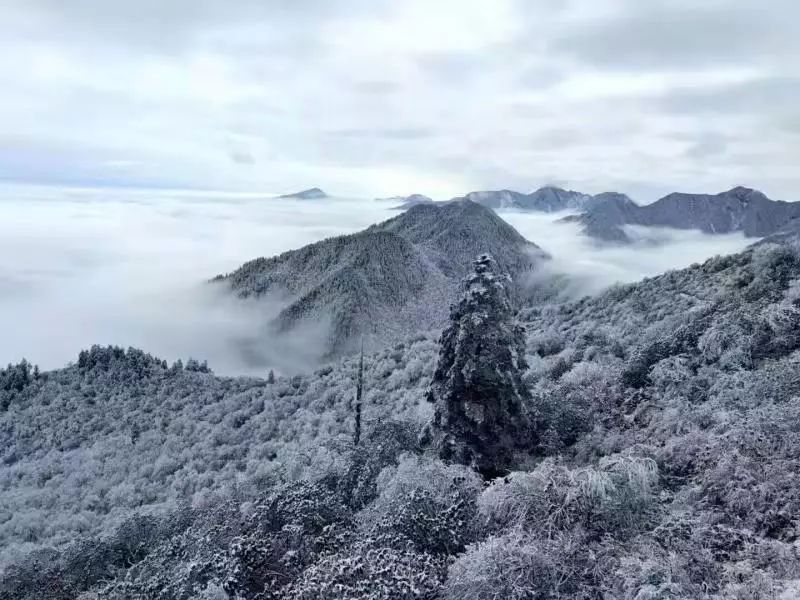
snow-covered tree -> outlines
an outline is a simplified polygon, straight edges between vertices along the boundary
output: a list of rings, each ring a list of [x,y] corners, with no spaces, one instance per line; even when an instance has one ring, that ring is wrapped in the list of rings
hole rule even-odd
[[[429,393],[429,400],[435,404],[435,414],[426,434],[425,442],[431,444],[442,459],[470,465],[489,478],[505,472],[514,464],[514,451],[526,443],[530,432],[525,405],[530,396],[521,376],[527,367],[525,358],[525,330],[518,324],[509,291],[510,278],[500,272],[494,258],[482,254],[474,263],[474,272],[464,279],[460,300],[452,307],[449,325],[442,334],[438,362]]]

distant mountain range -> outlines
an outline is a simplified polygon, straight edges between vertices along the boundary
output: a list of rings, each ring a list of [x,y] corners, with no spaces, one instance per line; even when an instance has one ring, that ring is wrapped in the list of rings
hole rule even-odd
[[[420,194],[411,194],[413,195],[398,199],[402,202],[392,208],[396,210],[405,210],[419,204],[432,204],[435,202],[430,197]]]
[[[629,243],[633,240],[625,230],[628,225],[694,230],[710,234],[721,234],[741,232],[748,237],[765,237],[775,235],[777,240],[784,240],[788,237],[800,238],[800,207],[800,203],[772,200],[760,191],[741,186],[716,194],[671,193],[651,204],[639,205],[625,194],[609,192],[594,195],[547,185],[528,194],[511,190],[475,191],[445,202],[436,202],[421,193],[378,200],[396,203],[393,209],[406,210],[418,205],[443,205],[466,200],[494,210],[514,210],[553,213],[571,211],[575,213],[560,220],[579,224],[586,235],[600,242]],[[329,197],[320,188],[310,189],[279,197],[309,200]]]
[[[749,237],[779,236],[781,240],[791,236],[800,239],[800,203],[771,200],[763,192],[740,186],[718,194],[672,193],[649,205],[640,205],[624,194],[613,192],[591,195],[551,186],[547,186],[527,194],[511,190],[483,191],[472,192],[450,201],[468,200],[496,210],[504,209],[550,213],[570,211],[576,212],[560,220],[580,224],[585,234],[601,242],[628,243],[632,240],[624,228],[629,225],[697,230],[711,234],[740,232]],[[419,203],[434,203],[426,196],[417,194],[407,197],[395,208],[404,209]]]
[[[400,215],[355,234],[330,238],[271,258],[259,258],[244,264],[234,272],[214,279],[243,298],[256,297],[281,300],[285,306],[269,325],[270,332],[278,335],[329,320],[330,332],[324,354],[332,356],[354,351],[363,337],[369,345],[386,344],[412,333],[441,327],[445,322],[460,281],[478,254],[491,253],[502,270],[514,277],[534,269],[548,255],[534,244],[526,240],[512,227],[487,207],[468,200],[444,203],[421,202]]]
[[[740,232],[749,237],[760,237],[769,236],[780,231],[800,215],[800,203],[794,203],[772,200],[759,191],[743,187],[738,187],[718,194],[700,194],[672,193],[648,205],[638,205],[623,194],[606,194],[597,196],[582,215],[568,217],[564,220],[581,223],[586,234],[598,240],[618,242],[630,242],[629,238],[623,227],[627,225],[699,230],[711,234],[720,234]]]
[[[469,200],[478,204],[497,210],[510,209],[517,210],[547,212],[558,212],[568,210],[584,210],[593,202],[593,196],[552,186],[546,186],[528,194],[506,189],[493,191],[476,191],[452,199],[449,201]],[[405,209],[420,203],[433,203],[433,199],[421,194],[413,194],[409,196],[398,196],[379,200],[389,200],[399,203],[393,208],[400,209]]]
[[[557,212],[567,210],[583,210],[592,202],[592,196],[578,192],[562,189],[557,187],[547,186],[528,194],[521,193],[510,190],[472,192],[463,197],[470,200],[495,209],[512,209],[545,212]]]
[[[324,199],[329,197],[324,191],[319,188],[315,187],[298,192],[279,196],[282,199],[300,199],[305,200],[320,199]]]

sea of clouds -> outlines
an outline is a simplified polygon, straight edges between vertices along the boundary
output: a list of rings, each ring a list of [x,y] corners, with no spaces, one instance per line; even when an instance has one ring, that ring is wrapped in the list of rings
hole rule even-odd
[[[559,222],[566,214],[510,212],[501,213],[504,219],[511,224],[525,237],[545,249],[552,257],[541,275],[562,274],[567,275],[567,284],[564,291],[564,296],[573,297],[596,293],[615,283],[629,283],[703,261],[713,256],[739,252],[757,240],[740,234],[708,235],[696,230],[682,230],[633,226],[626,227],[626,232],[633,243],[627,245],[601,244],[582,234],[580,224]]]
[[[395,215],[390,203],[341,198],[311,201],[272,198],[266,195],[154,190],[64,189],[7,185],[0,188],[0,365],[26,358],[44,369],[57,368],[77,359],[78,351],[93,344],[135,346],[170,361],[192,357],[207,361],[216,372],[226,374],[264,374],[269,367],[288,372],[314,359],[314,331],[287,346],[265,339],[256,356],[242,351],[241,340],[260,336],[259,327],[277,307],[267,302],[245,302],[229,297],[205,282],[216,274],[229,272],[249,259],[277,254],[334,235],[353,232]],[[555,223],[561,215],[502,213],[523,235],[553,255],[549,270],[569,276],[568,294],[594,293],[615,282],[628,282],[700,261],[713,255],[736,252],[751,242],[740,235],[707,236],[697,232],[645,232],[642,241],[629,247],[599,248],[581,235],[577,226]]]

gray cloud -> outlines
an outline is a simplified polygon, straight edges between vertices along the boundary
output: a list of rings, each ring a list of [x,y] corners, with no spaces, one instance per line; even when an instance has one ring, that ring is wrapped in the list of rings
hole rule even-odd
[[[367,197],[386,196],[410,189],[442,198],[487,187],[535,187],[553,179],[592,193],[628,184],[623,190],[723,189],[731,178],[781,197],[796,196],[800,175],[787,165],[797,162],[796,136],[800,41],[794,32],[798,9],[788,0],[757,4],[732,0],[688,1],[580,0],[539,2],[458,0],[396,2],[357,0],[348,3],[241,0],[107,1],[10,0],[3,5],[4,51],[0,57],[0,128],[0,177],[41,182],[159,185],[249,190],[293,189],[317,185]],[[758,162],[742,163],[745,150]],[[257,157],[259,168],[242,168]]]
[[[255,159],[252,154],[246,151],[234,151],[230,153],[230,157],[233,162],[237,164],[244,165],[250,165],[255,164]]]
[[[692,159],[700,160],[724,154],[728,148],[731,141],[731,137],[717,133],[709,133],[707,134],[698,136],[692,141],[690,146],[686,152],[686,156]]]
[[[434,133],[434,129],[423,127],[392,127],[390,128],[362,129],[344,129],[325,132],[325,135],[335,138],[357,139],[355,140],[367,139],[380,140],[378,139],[395,140],[420,140],[431,137]]]
[[[478,51],[439,51],[423,53],[417,57],[417,65],[426,76],[434,81],[462,85],[475,79],[492,68],[491,61],[494,57],[490,52],[482,53]]]
[[[800,114],[800,76],[777,76],[760,78],[750,81],[706,89],[695,87],[689,87],[674,89],[659,102],[665,110],[687,114],[709,113],[731,113],[774,114],[780,111],[788,111],[796,115]]]
[[[354,91],[365,94],[373,95],[384,95],[393,93],[399,90],[399,86],[397,83],[389,81],[374,80],[372,81],[362,81],[354,83],[353,86]]]
[[[625,0],[612,3],[613,8],[606,16],[593,14],[591,19],[578,20],[554,39],[550,47],[556,52],[568,54],[592,65],[617,69],[638,68],[691,67],[759,61],[771,62],[778,55],[783,59],[798,55],[796,20],[798,16],[798,5],[790,0],[778,0],[768,3],[725,1],[693,2],[658,0],[647,2]]]
[[[257,0],[239,0],[232,2],[221,0],[145,0],[113,2],[102,0],[72,0],[68,3],[57,0],[12,0],[5,10],[7,17],[20,26],[19,32],[34,37],[51,35],[55,30],[61,36],[75,40],[86,39],[91,43],[101,42],[111,46],[131,45],[143,52],[167,52],[191,50],[193,45],[214,34],[228,30],[254,27],[261,31],[267,43],[277,35],[306,35],[305,45],[313,43],[318,26],[332,19],[351,18],[363,15],[380,14],[388,8],[388,1],[353,0],[338,6],[324,0],[305,0],[298,2],[283,0],[268,2]]]

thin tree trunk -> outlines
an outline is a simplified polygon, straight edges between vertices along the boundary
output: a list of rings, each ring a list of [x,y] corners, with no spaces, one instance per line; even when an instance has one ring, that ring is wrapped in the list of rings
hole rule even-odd
[[[363,386],[363,368],[364,364],[363,343],[363,338],[362,340],[361,349],[358,372],[355,405],[355,417],[354,440],[354,445],[358,446],[360,441],[361,433],[362,400]]]

